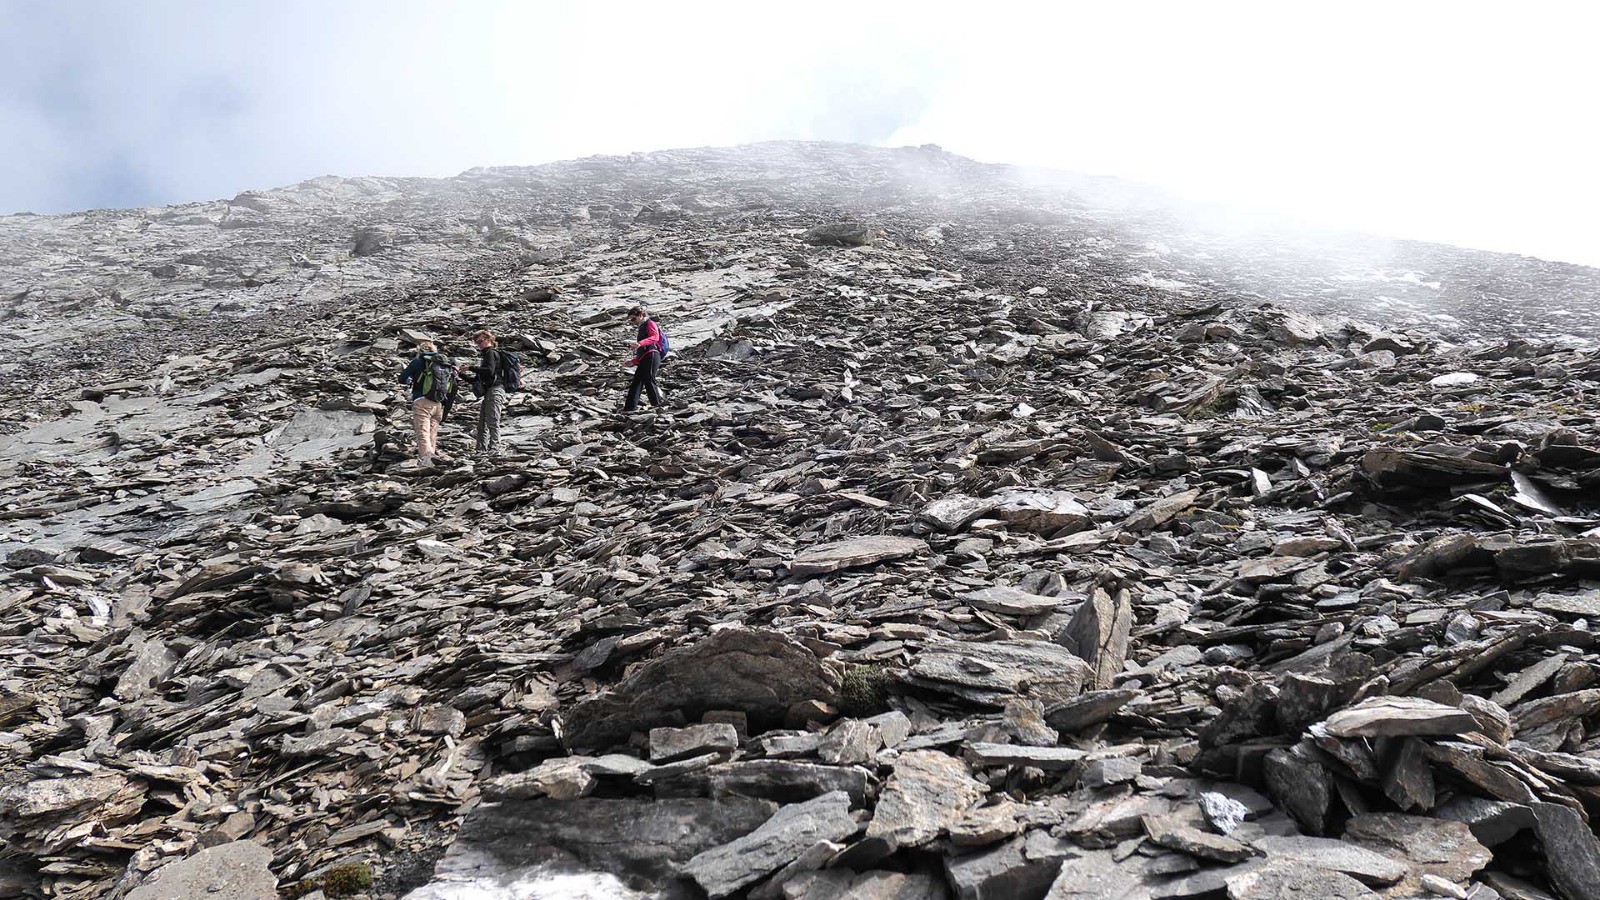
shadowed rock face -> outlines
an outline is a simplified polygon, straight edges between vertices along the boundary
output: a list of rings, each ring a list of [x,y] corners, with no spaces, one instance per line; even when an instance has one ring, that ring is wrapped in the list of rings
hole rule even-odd
[[[0,220],[0,387],[12,413],[0,426],[0,837],[0,894],[93,897],[140,889],[201,850],[248,841],[267,849],[278,883],[316,882],[349,860],[373,865],[378,896],[416,887],[458,831],[457,861],[487,840],[515,873],[626,869],[632,889],[776,898],[1165,897],[1428,891],[1443,897],[1492,883],[1588,897],[1600,694],[1593,640],[1600,462],[1592,431],[1600,366],[1560,334],[1589,327],[1596,273],[1532,260],[1346,237],[1219,237],[1107,184],[977,164],[935,150],[772,144],[469,172],[453,179],[325,179],[191,207]],[[459,358],[480,326],[522,357],[526,390],[509,399],[500,457],[470,459],[475,402],[464,397],[443,425],[441,466],[412,462],[409,395],[395,377],[423,337]],[[631,305],[646,304],[672,336],[664,412],[619,416]]]
[[[578,704],[564,718],[564,739],[570,747],[597,747],[625,741],[629,734],[673,721],[694,720],[711,710],[739,711],[762,727],[780,723],[792,706],[808,701],[837,702],[837,679],[810,651],[782,635],[771,632],[727,628],[698,643],[674,651],[647,664],[608,692]]]

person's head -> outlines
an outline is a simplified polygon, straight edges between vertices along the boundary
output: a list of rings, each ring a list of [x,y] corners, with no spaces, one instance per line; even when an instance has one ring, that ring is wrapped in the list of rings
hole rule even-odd
[[[487,349],[496,346],[496,339],[492,332],[488,330],[480,330],[472,335],[472,339],[475,345],[480,349]]]
[[[632,325],[638,325],[647,318],[647,314],[642,306],[635,306],[630,309],[628,313],[628,322]]]
[[[436,351],[436,347],[433,341],[429,340],[420,340],[416,342],[416,348],[419,353],[430,353]]]

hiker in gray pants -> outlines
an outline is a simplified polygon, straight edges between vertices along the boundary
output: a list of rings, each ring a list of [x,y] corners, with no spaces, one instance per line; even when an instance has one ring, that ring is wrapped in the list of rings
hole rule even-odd
[[[502,365],[495,336],[489,330],[480,330],[473,335],[473,340],[479,350],[480,360],[477,366],[463,365],[460,370],[461,374],[470,376],[473,392],[481,398],[476,432],[476,453],[492,455],[498,453],[500,438],[499,428],[501,415],[506,399],[506,390],[502,381]]]

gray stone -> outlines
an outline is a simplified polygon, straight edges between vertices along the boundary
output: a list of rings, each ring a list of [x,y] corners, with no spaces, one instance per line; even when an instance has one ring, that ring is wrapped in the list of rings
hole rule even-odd
[[[1002,706],[1015,694],[1037,694],[1050,701],[1075,696],[1090,673],[1086,663],[1065,648],[1047,642],[1010,640],[989,642],[929,642],[913,660],[908,679],[921,686],[953,693],[971,701]]]
[[[989,514],[1021,530],[1048,535],[1081,530],[1092,525],[1092,514],[1071,492],[1057,490],[1013,488],[999,492],[995,497],[996,502]]]
[[[740,795],[763,798],[785,803],[804,801],[827,793],[843,791],[855,805],[864,805],[872,782],[866,770],[852,766],[830,766],[784,760],[744,760],[716,765],[707,770],[706,777],[713,796]]]
[[[709,753],[717,753],[730,757],[738,748],[738,736],[734,726],[727,724],[711,724],[674,728],[666,727],[652,729],[649,734],[651,763],[671,762]]]
[[[951,533],[963,530],[973,521],[986,514],[996,506],[996,500],[975,498],[963,495],[953,495],[930,502],[918,515],[919,519],[943,531]]]
[[[1160,846],[1196,857],[1224,863],[1239,863],[1255,857],[1255,853],[1249,846],[1225,836],[1207,833],[1166,816],[1148,816],[1143,819],[1145,832],[1154,843]]]
[[[1548,803],[1532,804],[1536,835],[1543,848],[1550,879],[1565,900],[1600,900],[1600,842],[1577,812],[1564,806]]]
[[[835,765],[847,765],[864,763],[872,759],[882,745],[882,737],[878,730],[864,721],[855,719],[843,719],[833,725],[817,749],[818,756],[823,762]]]
[[[1342,840],[1409,863],[1408,882],[1424,875],[1434,875],[1452,883],[1466,882],[1492,860],[1491,852],[1476,840],[1468,826],[1460,822],[1396,813],[1368,813],[1351,819],[1346,825]]]
[[[1132,607],[1127,590],[1118,590],[1113,594],[1097,587],[1089,599],[1080,604],[1067,625],[1056,637],[1057,641],[1074,654],[1088,663],[1093,673],[1086,687],[1095,690],[1111,689],[1117,675],[1121,673],[1127,658],[1129,640],[1133,618]]]
[[[1088,691],[1078,697],[1047,707],[1044,716],[1049,725],[1066,734],[1073,734],[1106,721],[1114,714],[1140,695],[1138,690],[1130,688]]]
[[[1033,831],[992,849],[945,859],[947,878],[959,900],[1043,900],[1057,876],[1064,861],[1078,854],[1073,844],[1055,838],[1042,831]]]
[[[642,666],[611,690],[579,703],[565,716],[564,742],[571,748],[608,746],[625,741],[632,732],[666,724],[678,714],[694,719],[710,710],[738,710],[746,713],[753,724],[771,725],[781,720],[792,705],[808,700],[836,701],[838,688],[837,676],[823,667],[812,652],[786,636],[760,629],[731,628],[719,630],[697,643],[676,649]]]
[[[699,853],[683,865],[683,873],[694,879],[712,898],[727,896],[790,863],[819,841],[841,841],[856,831],[856,824],[850,813],[850,799],[843,791],[826,794],[803,803],[785,806],[755,830],[733,841]]]
[[[1411,735],[1450,736],[1464,734],[1477,729],[1477,722],[1469,712],[1432,701],[1414,697],[1373,697],[1332,715],[1326,721],[1327,733],[1337,737],[1389,737]]]
[[[821,872],[805,873],[783,885],[782,894],[784,900],[947,900],[948,891],[943,881],[924,873],[908,873],[877,871],[856,873],[846,870],[834,869]]]
[[[134,658],[119,678],[112,694],[122,700],[138,700],[152,695],[155,691],[154,684],[167,676],[177,665],[179,657],[168,649],[160,640],[147,639],[136,645]]]
[[[1253,846],[1267,856],[1269,863],[1286,862],[1303,863],[1346,874],[1371,885],[1389,885],[1400,881],[1408,872],[1407,866],[1387,856],[1344,842],[1325,838],[1304,836],[1268,836],[1253,840]]]
[[[1094,760],[1087,763],[1080,781],[1091,788],[1101,788],[1133,781],[1142,773],[1142,763],[1139,759],[1128,757],[1114,757]]]
[[[156,871],[150,879],[126,895],[128,900],[277,900],[277,880],[268,867],[273,857],[271,850],[251,841],[236,841],[203,850],[187,858],[166,864]]]
[[[1378,895],[1363,883],[1347,875],[1305,862],[1281,861],[1250,869],[1227,878],[1225,882],[1229,900],[1281,900],[1288,897],[1313,898],[1320,900],[1364,900]]]
[[[842,570],[896,560],[926,552],[927,544],[919,539],[884,536],[875,536],[849,539],[810,548],[795,555],[789,566],[790,575],[799,576],[825,575]]]
[[[1088,754],[1084,751],[1063,747],[1029,746],[978,742],[967,746],[967,756],[974,764],[982,766],[1024,766],[1049,771],[1065,770],[1078,765]]]
[[[1221,834],[1229,835],[1239,828],[1250,815],[1250,810],[1244,803],[1221,793],[1208,791],[1199,793],[1196,799],[1207,822]]]
[[[1111,851],[1092,851],[1065,861],[1046,895],[1046,900],[1149,900],[1150,896],[1145,880],[1132,863],[1119,861]]]
[[[964,595],[961,601],[975,608],[996,613],[1019,616],[1034,616],[1052,612],[1068,602],[1068,598],[1031,594],[1013,587],[1003,586],[994,586]]]
[[[1268,792],[1278,804],[1305,828],[1317,834],[1325,830],[1333,800],[1333,784],[1331,774],[1318,763],[1308,750],[1298,748],[1276,749],[1267,754],[1263,762],[1263,776]]]
[[[678,865],[701,853],[748,835],[769,819],[778,808],[772,803],[740,797],[720,799],[599,799],[514,801],[480,806],[467,816],[459,834],[435,869],[435,876],[442,882],[480,882],[480,888],[499,887],[509,897],[512,885],[532,868],[577,866],[590,871],[613,873],[636,889],[653,890],[675,884]]]
[[[1530,806],[1460,794],[1438,808],[1433,814],[1440,818],[1465,824],[1470,828],[1474,837],[1486,847],[1493,848],[1509,840],[1521,831],[1535,828],[1535,819]]]
[[[585,757],[558,757],[544,761],[529,771],[501,775],[485,783],[482,789],[484,798],[489,801],[520,800],[548,797],[558,800],[570,800],[588,796],[595,788],[596,782],[588,767],[589,759]]]
[[[903,753],[895,760],[893,773],[886,783],[866,832],[866,841],[881,841],[889,854],[902,848],[919,847],[933,840],[962,819],[968,809],[984,795],[985,787],[971,777],[966,768],[959,760],[937,751],[924,750]]]

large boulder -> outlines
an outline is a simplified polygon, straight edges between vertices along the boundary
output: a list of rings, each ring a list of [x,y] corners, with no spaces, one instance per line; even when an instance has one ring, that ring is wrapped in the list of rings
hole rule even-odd
[[[439,900],[467,895],[513,896],[515,885],[543,873],[564,872],[610,873],[635,890],[658,890],[682,881],[677,868],[698,854],[739,839],[764,824],[778,809],[774,803],[741,797],[719,799],[581,799],[566,801],[543,799],[487,805],[474,810],[434,873],[434,881],[410,895],[408,900]]]
[[[711,710],[737,710],[746,713],[754,727],[769,727],[780,722],[791,706],[809,700],[836,703],[839,689],[838,676],[805,647],[776,631],[728,627],[697,643],[675,649],[635,670],[616,687],[579,703],[563,718],[564,740],[569,748],[607,747],[625,741],[634,732],[695,719]]]
[[[169,863],[156,871],[152,878],[127,895],[127,900],[277,900],[277,880],[267,867],[274,856],[269,849],[251,841],[243,840],[209,848],[184,859]]]
[[[874,242],[880,230],[861,224],[844,222],[821,225],[811,228],[802,235],[802,240],[809,244],[833,246],[866,246]]]

